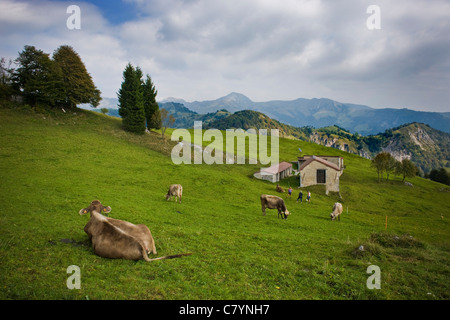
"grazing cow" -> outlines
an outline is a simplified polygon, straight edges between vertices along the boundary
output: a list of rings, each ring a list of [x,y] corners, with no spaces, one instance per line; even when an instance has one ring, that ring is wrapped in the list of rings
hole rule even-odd
[[[280,186],[278,185],[280,184],[277,184],[276,189],[276,191],[280,193],[284,193],[286,191]]]
[[[172,184],[169,188],[169,189],[166,195],[165,196],[166,200],[169,200],[170,198],[170,197],[174,196],[176,197],[176,201],[177,203],[179,198],[181,204],[182,192],[183,188],[182,188],[181,184]]]
[[[333,207],[333,212],[330,214],[331,220],[335,220],[337,217],[340,222],[340,216],[343,211],[343,207],[341,203],[337,202],[336,202]]]
[[[173,258],[190,254],[183,254],[171,256],[167,256],[151,259],[147,256],[151,253],[156,254],[155,242],[149,229],[143,224],[136,225],[129,222],[107,217],[101,214],[101,212],[108,213],[111,211],[111,207],[102,205],[100,201],[94,199],[88,207],[80,210],[78,214],[83,215],[90,212],[90,219],[83,230],[88,234],[89,238],[92,242],[94,252],[98,255],[105,258],[119,258],[133,260],[138,260],[143,259],[147,261],[152,261],[156,260]]]
[[[278,211],[278,219],[280,215],[286,219],[290,214],[286,207],[283,199],[277,196],[271,195],[262,194],[260,197],[261,201],[262,210],[264,217],[266,214],[265,210],[266,208],[271,209],[277,209]]]

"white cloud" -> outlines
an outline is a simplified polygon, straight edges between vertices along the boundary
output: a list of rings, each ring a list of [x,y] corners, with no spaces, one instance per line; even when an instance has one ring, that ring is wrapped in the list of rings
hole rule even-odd
[[[213,99],[233,91],[242,92],[257,101],[273,99],[292,99],[300,97],[323,97],[378,107],[395,107],[426,108],[445,111],[450,97],[446,89],[450,84],[448,73],[450,66],[448,35],[450,31],[449,19],[450,5],[445,0],[419,1],[376,1],[381,9],[381,30],[366,29],[367,8],[373,1],[267,0],[229,1],[199,0],[126,0],[139,8],[139,15],[122,24],[113,24],[107,21],[100,8],[85,2],[77,2],[82,11],[82,30],[68,30],[65,25],[68,14],[64,11],[70,3],[54,1],[23,1],[1,0],[0,5],[0,33],[2,37],[1,56],[16,57],[26,43],[50,53],[62,44],[72,45],[82,58],[104,96],[114,97],[121,83],[123,69],[128,62],[138,65],[153,78],[161,98],[175,96],[190,100]]]

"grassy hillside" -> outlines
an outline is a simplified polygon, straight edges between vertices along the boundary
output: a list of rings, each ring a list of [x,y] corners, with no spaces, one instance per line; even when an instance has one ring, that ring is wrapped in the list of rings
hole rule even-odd
[[[344,157],[346,168],[341,180],[341,193],[345,211],[340,222],[331,222],[329,216],[332,205],[338,199],[337,195],[325,196],[322,187],[312,187],[312,204],[297,204],[294,198],[285,201],[292,214],[287,221],[281,220],[273,209],[262,217],[259,199],[261,193],[274,194],[274,184],[253,179],[252,174],[260,167],[248,165],[174,165],[169,157],[171,145],[163,145],[158,134],[135,136],[120,130],[120,120],[92,112],[77,110],[76,114],[59,112],[40,114],[27,109],[0,108],[0,287],[0,299],[449,299],[449,281],[450,191],[443,185],[419,178],[409,180],[415,187],[409,187],[396,180],[379,184],[368,160],[338,150],[304,142],[285,139],[280,140],[281,160],[295,160],[300,146],[305,154],[336,154]],[[192,251],[191,256],[178,259],[149,262],[103,259],[94,254],[83,229],[89,218],[77,214],[95,198],[112,207],[111,217],[147,224],[155,237],[158,256]],[[381,271],[381,290],[369,290],[366,286],[368,265],[378,265]],[[68,290],[66,268],[75,264],[81,268],[81,290]],[[164,200],[164,196],[170,183],[181,183],[184,188],[182,204]],[[297,184],[294,177],[282,182],[284,186]],[[386,215],[389,223],[385,231]],[[357,250],[362,244],[364,251]]]

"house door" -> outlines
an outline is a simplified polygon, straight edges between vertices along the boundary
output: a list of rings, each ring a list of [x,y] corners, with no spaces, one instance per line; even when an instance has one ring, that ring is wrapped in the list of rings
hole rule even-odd
[[[317,184],[322,184],[326,183],[326,170],[322,169],[318,169],[317,172]]]

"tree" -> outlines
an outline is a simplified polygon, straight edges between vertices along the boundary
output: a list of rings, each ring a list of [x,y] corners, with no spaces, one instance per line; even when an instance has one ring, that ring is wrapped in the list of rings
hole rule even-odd
[[[19,57],[15,60],[19,66],[14,72],[12,79],[17,90],[20,91],[26,102],[33,106],[39,104],[53,106],[59,105],[63,98],[63,74],[61,69],[58,64],[51,60],[48,55],[41,50],[36,49],[34,46],[25,46],[23,51],[19,53]]]
[[[0,61],[0,100],[7,99],[8,99],[15,93],[12,86],[12,74],[14,73],[14,69],[12,67],[13,61],[9,58],[8,64],[8,66],[5,58],[1,58]]]
[[[450,176],[448,172],[447,172],[445,168],[442,168],[438,169],[434,169],[430,172],[429,176],[431,180],[442,183],[448,185],[450,185]]]
[[[127,131],[142,134],[145,132],[145,116],[142,84],[141,82],[142,72],[139,67],[135,68],[129,63],[128,63],[123,73],[123,81],[118,93],[119,107],[119,114],[122,118],[123,127]]]
[[[159,110],[161,122],[161,130],[163,139],[164,139],[164,135],[167,128],[171,126],[175,121],[175,119],[173,115],[169,113],[166,109],[163,109]]]
[[[101,99],[101,92],[96,87],[92,79],[80,57],[71,46],[64,45],[55,50],[53,55],[53,59],[58,65],[61,68],[63,76],[63,87],[64,99],[62,102],[66,108],[75,108],[77,104],[88,103],[97,108]]]
[[[402,176],[402,181],[405,181],[405,178],[411,178],[415,176],[416,176],[419,171],[417,167],[415,166],[413,162],[408,159],[404,159],[400,162],[398,162],[395,172],[397,174]]]
[[[161,129],[161,124],[157,121],[152,121],[153,116],[159,109],[158,102],[157,104],[156,99],[157,91],[152,81],[151,77],[147,74],[146,78],[143,84],[143,88],[144,108],[147,126],[150,130],[151,128],[156,129]]]
[[[384,153],[378,153],[371,162],[371,166],[376,169],[378,176],[378,182],[380,182],[380,175],[382,179],[382,177],[386,160],[386,154]]]
[[[161,111],[162,110],[158,109],[153,114],[150,121],[150,127],[153,128],[161,128],[162,126],[161,115]]]
[[[378,182],[380,182],[380,175],[383,176],[383,172],[386,172],[386,180],[389,180],[389,175],[394,171],[396,167],[398,162],[390,153],[386,152],[380,152],[382,153],[378,153],[372,161],[371,166],[377,170],[378,178]]]
[[[384,169],[386,173],[386,179],[388,182],[390,173],[395,172],[398,162],[390,153],[387,153],[387,155]]]

